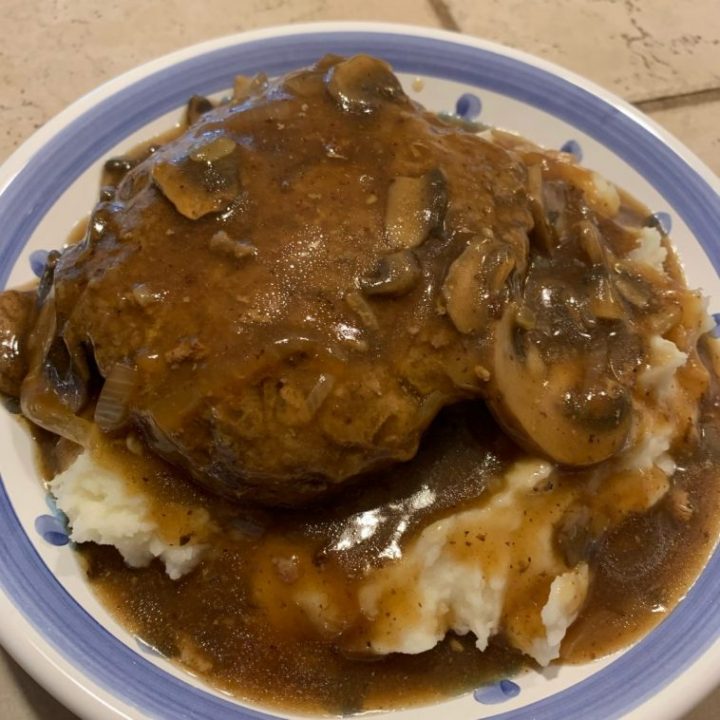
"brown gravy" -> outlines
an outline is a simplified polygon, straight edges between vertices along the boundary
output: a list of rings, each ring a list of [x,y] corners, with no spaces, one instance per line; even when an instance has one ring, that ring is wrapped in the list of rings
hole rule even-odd
[[[419,526],[461,507],[482,494],[493,473],[511,458],[515,449],[500,433],[480,441],[472,427],[487,414],[480,406],[470,404],[448,410],[432,427],[417,459],[377,482],[350,492],[347,502],[310,511],[254,512],[251,517],[217,503],[214,517],[223,517],[226,529],[218,546],[213,548],[194,572],[177,582],[170,580],[159,562],[140,570],[129,569],[114,549],[90,544],[79,547],[92,585],[135,633],[168,657],[177,658],[186,666],[237,696],[276,707],[313,712],[346,713],[432,702],[516,672],[523,663],[521,655],[498,641],[482,654],[475,649],[472,637],[449,637],[430,652],[417,655],[394,654],[373,660],[342,654],[333,641],[320,641],[299,610],[288,608],[286,618],[268,617],[253,602],[249,586],[258,581],[257,568],[266,564],[272,574],[271,550],[314,553],[329,582],[344,583],[352,590],[353,580],[367,561],[375,562],[400,522],[406,519],[408,536]],[[326,560],[318,550],[332,546],[352,513],[376,507],[383,517],[381,527],[368,543]],[[166,501],[187,501],[189,492],[209,506],[214,504],[175,474],[170,484],[155,474],[147,479]],[[429,488],[438,499],[432,506],[413,512],[405,501],[421,488]],[[352,592],[348,592],[348,613],[352,615]]]
[[[332,641],[319,640],[302,616],[291,608],[281,626],[255,605],[248,586],[257,580],[257,549],[269,547],[316,553],[318,566],[326,568],[329,581],[352,585],[353,572],[377,555],[400,520],[409,520],[405,542],[417,528],[493,491],[486,484],[491,476],[518,452],[500,431],[479,437],[475,429],[488,420],[479,405],[469,403],[446,410],[431,427],[418,457],[395,473],[395,483],[378,483],[351,490],[343,511],[255,512],[251,515],[216,502],[162,462],[150,461],[143,479],[162,502],[195,502],[206,507],[224,524],[223,540],[207,554],[197,569],[177,582],[169,579],[159,561],[144,569],[128,569],[115,549],[87,543],[79,548],[90,582],[105,602],[132,631],[159,651],[240,698],[275,707],[310,712],[348,713],[433,702],[515,673],[534,663],[496,637],[483,654],[475,649],[473,636],[450,636],[432,650],[418,655],[395,654],[370,660],[343,654]],[[716,542],[720,512],[720,415],[718,396],[715,390],[705,404],[698,445],[687,447],[679,457],[671,493],[648,513],[632,515],[596,542],[588,553],[594,577],[584,609],[565,637],[561,662],[587,662],[636,641],[666,617],[696,577]],[[318,551],[336,541],[345,517],[367,508],[378,508],[385,524],[367,545],[326,561]],[[432,506],[410,514],[405,500],[423,486],[434,489],[437,499]],[[680,518],[671,500],[674,490],[686,491],[693,521]],[[43,446],[48,465],[52,460],[51,444]],[[123,453],[115,449],[114,458],[122,467]],[[348,612],[353,601],[349,591]]]

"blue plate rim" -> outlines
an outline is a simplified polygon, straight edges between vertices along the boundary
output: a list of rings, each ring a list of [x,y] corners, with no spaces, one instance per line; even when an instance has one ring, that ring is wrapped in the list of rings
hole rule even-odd
[[[290,61],[301,46],[306,53],[313,48],[374,51],[387,57],[399,70],[437,76],[433,70],[443,66],[442,77],[499,92],[533,104],[574,125],[618,153],[650,181],[680,214],[708,253],[717,272],[720,265],[720,248],[716,240],[710,241],[709,224],[720,227],[720,199],[709,183],[647,125],[625,108],[585,89],[592,86],[579,78],[570,77],[527,55],[522,61],[498,46],[491,46],[446,33],[426,30],[365,25],[331,26],[319,24],[253,39],[254,32],[231,37],[204,51],[205,44],[181,53],[190,57],[175,63],[172,56],[156,62],[159,68],[94,103],[92,95],[85,100],[92,105],[44,143],[0,191],[0,221],[6,229],[6,240],[0,250],[0,279],[4,285],[12,265],[37,223],[57,197],[57,190],[72,183],[79,172],[128,134],[130,127],[144,125],[147,120],[181,104],[197,80],[205,93],[226,87],[233,71],[226,70],[222,87],[213,87],[206,75],[197,79],[185,77],[173,92],[162,93],[139,111],[130,113],[120,125],[110,125],[101,140],[84,144],[82,157],[76,157],[78,137],[91,141],[94,124],[125,103],[179,72],[197,71],[208,58],[227,59],[227,52],[255,52],[254,60],[241,67],[279,71],[308,61]],[[604,670],[573,687],[520,710],[492,715],[497,720],[515,720],[532,713],[536,718],[557,717],[559,707],[550,701],[561,699],[563,715],[575,707],[587,718],[592,710],[589,694],[598,689],[588,684],[613,668],[624,673],[628,668],[614,667],[634,653],[654,653],[659,647],[648,648],[647,641],[659,635],[668,635],[667,627],[677,627],[670,643],[663,646],[667,657],[675,657],[675,664],[664,680],[668,683],[720,636],[720,611],[710,629],[706,623],[695,653],[679,652],[676,640],[693,636],[693,628],[675,623],[676,612],[652,634]],[[4,529],[21,544],[12,548],[5,538],[0,538],[0,586],[17,607],[24,606],[24,614],[37,630],[47,618],[30,601],[35,587],[17,582],[32,567],[34,584],[42,584],[42,572],[47,573],[46,581],[63,591],[24,534],[3,484],[0,490],[0,518]],[[680,607],[684,610],[720,588],[719,557],[716,551],[704,573]],[[603,695],[603,717],[617,717],[636,706],[659,686],[633,682],[633,698],[629,704],[608,706],[608,697]],[[57,164],[41,180],[50,191],[42,198],[28,190],[50,160]],[[585,125],[576,114],[581,107],[597,109],[600,124]],[[100,685],[117,691],[118,697],[127,702],[127,684],[118,692],[114,677],[94,678]],[[488,68],[501,72],[503,77],[483,76],[466,61],[481,59]],[[240,709],[237,705],[228,703],[232,717],[277,717]],[[156,717],[182,717],[158,713],[146,696],[138,705]],[[663,192],[665,174],[671,169],[677,192]],[[68,640],[51,636],[52,628],[46,632],[46,639],[62,652]],[[636,151],[649,145],[658,156],[640,157]],[[79,670],[87,676],[97,675],[98,664]],[[57,616],[54,627],[67,627],[67,616]],[[115,642],[132,655],[131,662],[138,666],[138,656],[113,638]],[[454,54],[455,65],[448,69],[446,53]],[[199,690],[204,702],[219,699]],[[709,588],[707,576],[715,574],[719,580]],[[422,58],[414,57],[408,49],[422,49]],[[528,71],[538,85],[527,86]],[[12,560],[21,558],[26,562],[13,568]],[[67,142],[72,129],[76,145]],[[141,659],[157,672],[168,675]],[[188,711],[187,703],[177,710]],[[191,687],[173,678],[184,688]]]

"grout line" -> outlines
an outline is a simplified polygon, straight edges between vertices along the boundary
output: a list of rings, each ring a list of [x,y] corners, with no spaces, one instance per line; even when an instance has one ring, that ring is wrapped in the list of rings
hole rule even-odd
[[[451,31],[460,32],[461,29],[451,12],[445,0],[428,0],[428,2],[443,28]]]
[[[661,96],[656,98],[651,98],[634,102],[633,105],[644,112],[652,112],[660,110],[679,108],[697,104],[707,103],[716,101],[720,101],[720,86],[707,89],[674,95]]]
[[[649,113],[661,110],[680,108],[698,104],[720,101],[720,86],[678,94],[661,96],[630,102],[634,106],[644,112]],[[462,32],[449,7],[446,0],[426,0],[444,29],[456,32]]]

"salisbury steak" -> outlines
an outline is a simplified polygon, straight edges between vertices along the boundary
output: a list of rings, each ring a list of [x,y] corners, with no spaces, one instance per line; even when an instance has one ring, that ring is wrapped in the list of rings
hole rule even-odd
[[[396,78],[383,62],[360,55],[348,60],[329,56],[313,67],[276,80],[239,78],[232,100],[215,108],[196,98],[189,109],[193,122],[184,134],[155,150],[139,164],[115,162],[111,169],[128,171],[95,208],[86,238],[60,255],[45,303],[57,354],[70,388],[98,370],[105,382],[94,418],[108,432],[137,428],[157,453],[189,470],[202,485],[227,495],[286,505],[312,498],[346,479],[415,455],[421,434],[442,406],[481,394],[489,355],[489,323],[502,314],[513,279],[525,273],[531,217],[525,166],[511,152],[426,112],[406,96]],[[44,383],[45,390],[56,393],[58,384]]]

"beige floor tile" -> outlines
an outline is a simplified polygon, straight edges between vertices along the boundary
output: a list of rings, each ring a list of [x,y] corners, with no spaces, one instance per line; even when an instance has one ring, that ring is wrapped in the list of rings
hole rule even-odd
[[[4,651],[0,650],[0,705],[3,720],[78,720],[75,715],[61,705],[50,695],[30,678]]]
[[[439,26],[440,22],[428,0],[220,0],[203,0],[199,3],[182,0],[165,0],[161,3],[149,3],[144,0],[124,0],[99,3],[95,0],[58,0],[3,0],[0,28],[0,162],[34,130],[76,98],[117,74],[155,57],[200,41],[248,29],[278,24],[328,20],[373,20]]]
[[[712,169],[720,177],[720,100],[712,102],[707,102],[687,107],[680,107],[658,110],[648,113],[653,119],[672,133]]]
[[[692,711],[685,716],[684,720],[717,720],[718,716],[718,708],[720,708],[720,687],[711,694]]]
[[[537,54],[582,74],[632,101],[700,90],[720,85],[720,2],[716,0],[695,0],[691,3],[675,0],[443,0],[461,31],[492,39]]]

